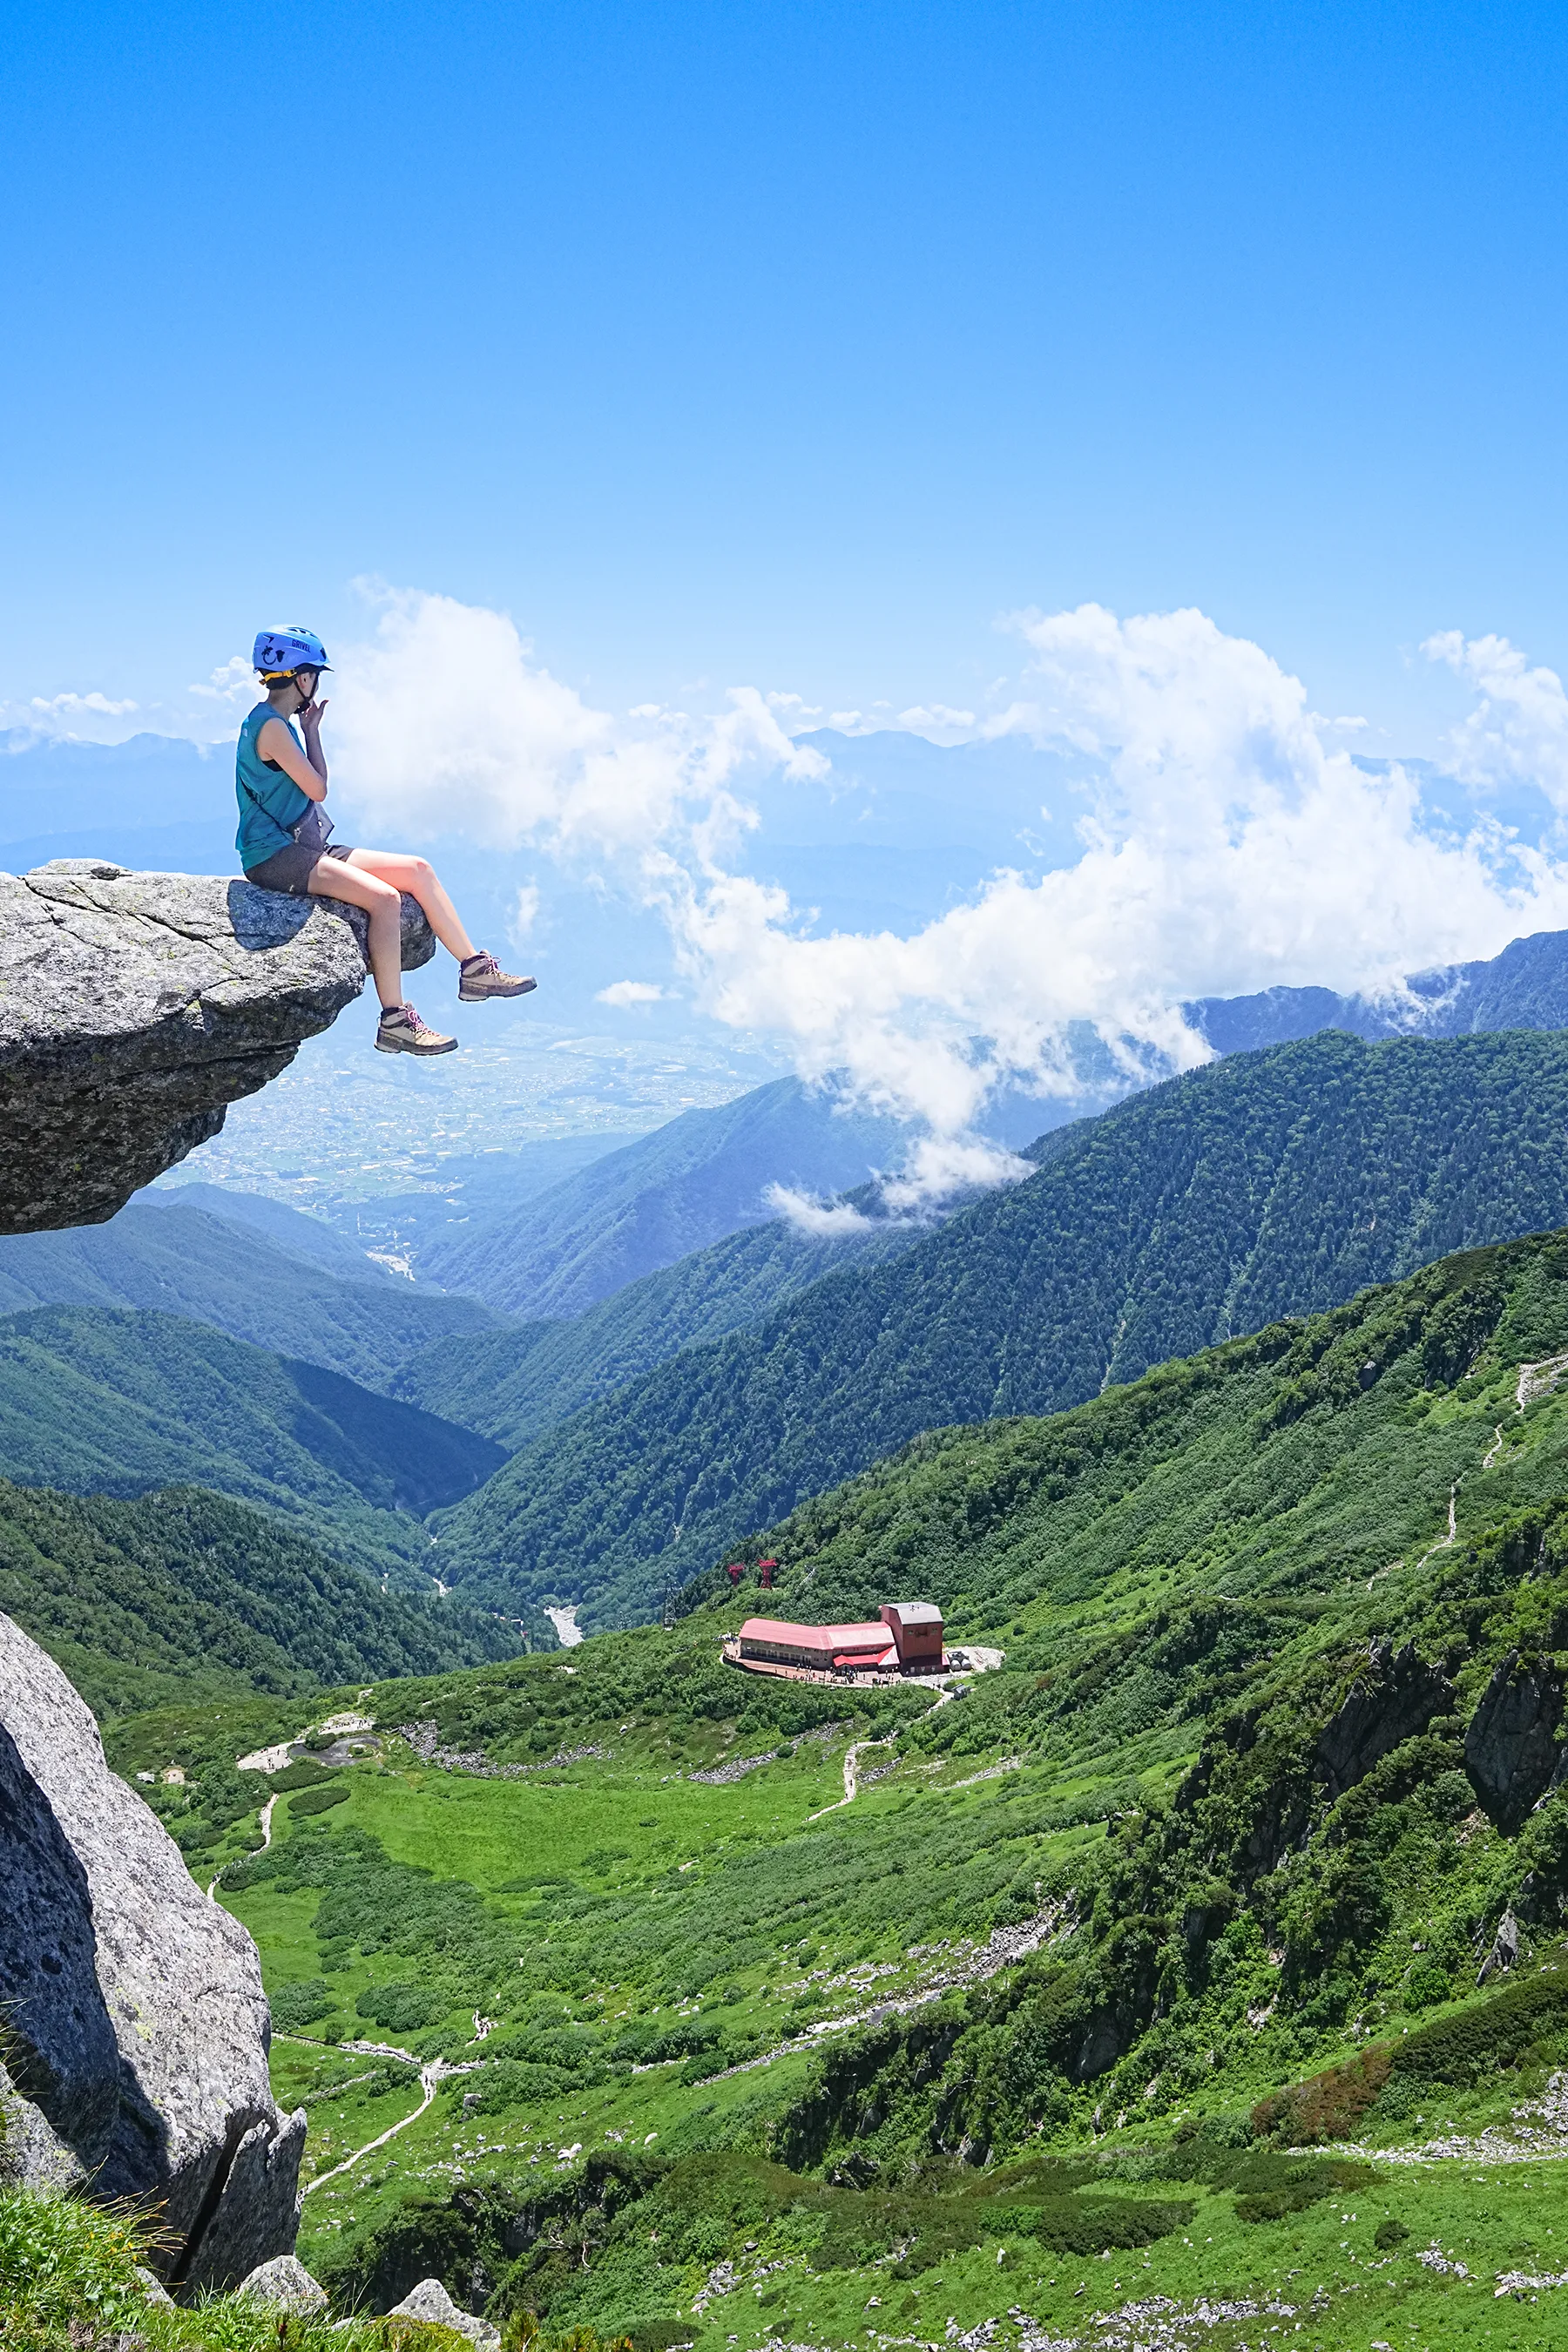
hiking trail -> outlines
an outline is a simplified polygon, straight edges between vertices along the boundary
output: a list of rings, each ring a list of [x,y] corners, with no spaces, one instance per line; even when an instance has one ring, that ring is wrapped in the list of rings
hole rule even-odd
[[[451,2064],[437,2059],[420,2065],[421,2101],[415,2109],[330,2169],[304,2184],[300,2193],[302,2197],[347,2172],[365,2158],[386,2144],[426,2114],[442,2084],[449,2078],[474,2071],[482,2061]],[[408,2053],[386,2049],[384,2054],[401,2057],[416,2063]]]

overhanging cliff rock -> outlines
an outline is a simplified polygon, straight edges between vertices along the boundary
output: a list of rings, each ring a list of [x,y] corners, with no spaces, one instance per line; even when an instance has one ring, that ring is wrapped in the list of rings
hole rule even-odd
[[[0,1614],[0,2013],[4,2017],[0,2167],[29,2185],[156,2204],[167,2242],[158,2264],[172,2284],[195,2288],[229,2284],[294,2244],[305,2113],[284,2117],[272,2097],[268,2072],[268,2015],[256,1949],[246,1929],[193,1884],[176,1845],[139,1796],[107,1767],[94,1718],[59,1668],[9,1618]]]
[[[0,1235],[55,1229],[107,1220],[132,1193],[220,1129],[228,1104],[260,1088],[285,1068],[305,1039],[326,1028],[364,987],[366,919],[357,910],[262,890],[240,879],[132,872],[102,861],[57,860],[19,877],[0,874]],[[403,899],[403,963],[406,970],[429,961],[436,943],[416,902]]]

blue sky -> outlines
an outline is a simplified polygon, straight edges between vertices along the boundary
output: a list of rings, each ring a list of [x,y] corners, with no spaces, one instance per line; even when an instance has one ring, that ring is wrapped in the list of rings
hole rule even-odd
[[[132,694],[147,658],[199,677],[274,615],[304,614],[331,640],[357,625],[349,583],[363,573],[508,610],[557,672],[614,702],[747,680],[831,705],[972,700],[998,664],[994,614],[1097,600],[1123,614],[1194,604],[1306,678],[1321,708],[1376,714],[1406,750],[1430,750],[1445,695],[1412,649],[1436,628],[1499,633],[1557,666],[1567,656],[1563,452],[1565,18],[1547,6],[953,5],[350,7],[327,4],[269,30],[246,11],[89,5],[8,13],[0,137],[11,182],[3,697],[85,688]]]
[[[1568,18],[1546,6],[1126,5],[342,6],[295,19],[176,6],[9,11],[0,111],[9,238],[0,744],[0,844],[85,847],[110,826],[142,828],[142,857],[223,865],[224,762],[128,751],[73,768],[62,735],[228,737],[254,690],[244,658],[257,627],[300,620],[337,657],[327,739],[342,837],[438,847],[506,950],[571,977],[569,1017],[729,1036],[811,1075],[835,1068],[920,1129],[958,1172],[988,1089],[1060,1083],[1075,1022],[1143,1067],[1190,1060],[1180,1003],[1282,982],[1369,988],[1568,922],[1563,268]]]

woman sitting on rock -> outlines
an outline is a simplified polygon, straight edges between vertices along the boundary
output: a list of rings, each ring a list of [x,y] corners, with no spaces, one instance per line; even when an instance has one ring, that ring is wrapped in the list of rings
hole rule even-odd
[[[416,856],[329,844],[332,828],[323,811],[329,776],[319,734],[326,705],[315,699],[321,674],[329,667],[321,642],[310,631],[296,627],[258,634],[252,656],[267,695],[247,715],[237,740],[237,782],[240,818],[237,845],[247,880],[262,887],[295,895],[325,896],[359,907],[368,913],[370,967],[383,1008],[374,1044],[379,1051],[430,1055],[455,1051],[458,1040],[430,1028],[402,996],[400,892],[417,900],[437,937],[459,961],[459,1002],[516,997],[534,989],[535,981],[505,973],[493,955],[476,950],[446,890],[426,859]]]

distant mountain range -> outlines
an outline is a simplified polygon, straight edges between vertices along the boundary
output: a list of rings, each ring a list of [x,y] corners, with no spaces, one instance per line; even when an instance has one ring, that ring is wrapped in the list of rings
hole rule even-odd
[[[197,1485],[264,1507],[306,1531],[319,1547],[350,1565],[426,1590],[431,1549],[423,1515],[481,1485],[506,1458],[490,1441],[317,1366],[247,1345],[205,1325],[163,1313],[60,1306],[0,1318],[0,1465],[17,1484],[130,1497],[169,1485]]]
[[[144,1192],[104,1225],[0,1239],[0,1315],[43,1305],[148,1308],[205,1323],[257,1347],[303,1359],[371,1385],[384,1387],[404,1363],[438,1340],[492,1329],[500,1319],[475,1299],[443,1296],[386,1273],[329,1225],[259,1196],[234,1194],[205,1185]]]
[[[587,1623],[633,1621],[655,1609],[666,1580],[680,1582],[729,1544],[931,1427],[1072,1405],[1159,1362],[1287,1315],[1328,1307],[1449,1251],[1568,1223],[1568,1036],[1525,1033],[1371,1045],[1332,1031],[1299,1043],[1219,1061],[1043,1141],[1037,1175],[975,1202],[889,1263],[828,1273],[753,1327],[685,1351],[525,1445],[492,1480],[439,1519],[444,1578],[487,1596],[578,1601]]]
[[[1340,995],[1322,988],[1277,988],[1242,998],[1202,1000],[1183,1008],[1189,1020],[1220,1054],[1249,1050],[1337,1028],[1371,1041],[1405,1034],[1448,1037],[1517,1028],[1549,1029],[1568,1025],[1568,932],[1549,932],[1516,940],[1493,959],[1437,968],[1406,978],[1403,993],[1387,999]]]
[[[514,1213],[493,1215],[471,1228],[455,1226],[421,1254],[420,1269],[448,1289],[473,1292],[495,1308],[531,1318],[577,1316],[639,1277],[711,1244],[736,1229],[777,1216],[765,1193],[773,1182],[832,1195],[860,1184],[879,1168],[895,1164],[904,1147],[899,1124],[858,1110],[828,1090],[811,1090],[790,1077],[760,1087],[717,1109],[689,1111],[637,1141],[597,1160]]]
[[[483,1171],[484,1193],[463,1222],[427,1208],[403,1244],[416,1271],[451,1291],[468,1291],[500,1311],[531,1320],[576,1318],[633,1283],[771,1215],[765,1188],[777,1181],[816,1197],[846,1191],[900,1164],[905,1139],[894,1122],[868,1118],[784,1078],[714,1110],[690,1112],[507,1209],[497,1201],[508,1181],[503,1159]],[[1291,1042],[1332,1027],[1372,1041],[1404,1034],[1445,1037],[1517,1028],[1553,1029],[1568,1024],[1568,933],[1548,933],[1514,942],[1497,958],[1416,975],[1387,1001],[1342,996],[1321,988],[1277,989],[1247,998],[1201,1000],[1184,1011],[1221,1055]],[[1098,1039],[1088,1036],[1077,1053],[1086,1091],[1080,1099],[1048,1102],[1016,1091],[994,1108],[991,1129],[1015,1148],[1125,1097],[1126,1084]],[[702,1307],[688,1321],[669,1319],[667,1350],[714,1334]],[[776,1272],[804,1262],[781,1247],[771,1260]],[[777,1303],[759,1284],[754,1312]],[[539,1359],[529,1385],[543,1381],[549,1358]],[[885,1236],[867,1235],[864,1244],[885,1250]],[[854,1255],[854,1240],[844,1240],[840,1256]]]

